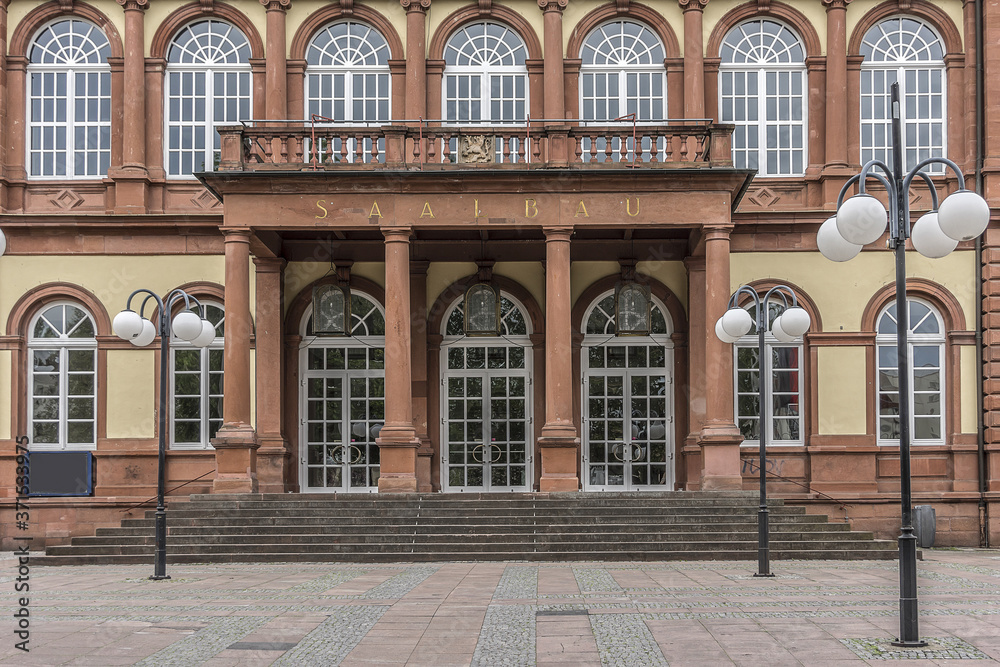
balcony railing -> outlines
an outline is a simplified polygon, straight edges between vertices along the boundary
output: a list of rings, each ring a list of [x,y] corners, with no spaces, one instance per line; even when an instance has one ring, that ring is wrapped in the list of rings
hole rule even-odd
[[[460,167],[517,168],[577,168],[626,167],[695,168],[732,166],[731,151],[732,125],[714,124],[707,120],[686,120],[654,125],[623,123],[596,125],[565,121],[530,121],[519,125],[475,126],[422,122],[367,126],[301,121],[263,121],[219,128],[222,149],[218,171],[319,170],[343,168],[366,169],[414,169]]]

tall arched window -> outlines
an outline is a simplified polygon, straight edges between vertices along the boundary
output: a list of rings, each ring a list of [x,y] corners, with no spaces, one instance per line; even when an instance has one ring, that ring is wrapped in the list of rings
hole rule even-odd
[[[526,118],[528,106],[528,85],[526,64],[527,50],[521,37],[513,29],[497,23],[483,21],[465,25],[451,36],[444,50],[445,64],[443,100],[447,120],[469,123],[523,122]]]
[[[224,310],[221,304],[203,301],[207,319],[216,326],[216,338],[207,347],[201,348],[171,336],[172,375],[171,388],[172,409],[171,414],[171,449],[211,449],[211,440],[222,425],[224,340]]]
[[[532,414],[530,321],[524,308],[512,296],[500,293],[500,337],[465,336],[464,299],[457,300],[445,321],[441,351],[442,367],[442,443],[441,452],[442,488],[449,491],[530,491],[532,482]]]
[[[804,173],[806,162],[806,81],[805,50],[799,37],[788,27],[771,19],[754,19],[737,25],[728,32],[721,47],[720,84],[719,94],[721,121],[736,124],[733,139],[733,159],[735,167],[758,169],[758,176],[798,176]]]
[[[300,485],[304,492],[377,492],[380,473],[380,452],[376,440],[385,421],[385,318],[383,309],[370,296],[351,290],[351,335],[347,337],[326,337],[313,335],[311,309],[306,312],[300,331],[302,335],[300,369],[301,378]]]
[[[372,26],[352,21],[328,24],[314,36],[307,49],[306,92],[308,115],[315,114],[338,121],[357,122],[384,122],[390,119],[390,75],[388,63],[390,52],[385,38]]]
[[[891,166],[891,132],[890,85],[897,81],[900,85],[902,133],[905,147],[904,169],[909,169],[925,158],[944,156],[946,107],[944,49],[942,41],[934,29],[919,19],[905,16],[889,18],[875,25],[865,35],[859,51],[864,58],[861,74],[861,162],[879,158]],[[928,166],[928,171],[936,172],[943,171],[944,165]]]
[[[785,343],[778,341],[768,331],[765,335],[765,356],[763,369],[768,399],[763,416],[767,431],[767,445],[802,445],[803,369],[803,346],[801,342]],[[741,338],[734,347],[735,362],[735,415],[746,446],[759,446],[761,416],[759,394],[761,373],[756,322],[757,314],[755,305],[751,303],[746,307],[754,323],[747,335]],[[772,303],[769,307],[769,322],[773,322],[780,313],[778,304]]]
[[[93,318],[79,305],[68,302],[60,302],[46,307],[31,321],[28,340],[29,370],[28,392],[31,399],[28,405],[28,420],[31,427],[31,449],[36,450],[93,450],[96,445],[97,376],[97,355],[96,328]]]
[[[31,44],[28,55],[28,116],[29,128],[27,145],[28,171],[30,177],[85,178],[98,178],[106,175],[110,162],[111,134],[111,74],[107,59],[110,54],[109,41],[102,31],[91,23],[77,19],[61,19],[43,28]]]
[[[912,442],[923,444],[943,443],[945,430],[943,411],[944,395],[944,347],[945,339],[943,322],[939,313],[929,303],[916,299],[908,299],[907,308],[909,317],[908,348],[910,395],[910,433]],[[880,444],[895,445],[899,439],[899,400],[896,305],[894,301],[879,314],[876,331],[878,387],[878,440]]]
[[[212,171],[220,155],[220,139],[215,126],[236,123],[251,118],[252,85],[249,61],[251,50],[247,37],[235,26],[219,20],[207,19],[194,22],[181,29],[170,44],[167,55],[165,98],[166,172],[171,176],[189,176],[196,171]]]
[[[588,35],[581,50],[581,118],[586,121],[609,121],[634,112],[639,122],[661,122],[666,116],[666,89],[665,50],[660,40],[648,27],[632,21],[622,20],[601,25]]]

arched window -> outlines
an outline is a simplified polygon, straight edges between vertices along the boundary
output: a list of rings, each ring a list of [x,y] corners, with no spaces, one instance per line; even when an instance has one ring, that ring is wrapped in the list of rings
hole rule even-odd
[[[110,162],[111,134],[111,74],[107,59],[110,54],[109,41],[103,32],[93,24],[77,19],[61,19],[44,27],[31,44],[28,54],[28,118],[29,126],[27,152],[29,176],[43,178],[99,178],[106,175]]]
[[[622,116],[635,113],[638,122],[660,122],[666,115],[666,91],[665,50],[659,38],[646,26],[632,21],[622,20],[601,25],[588,35],[581,50],[581,118],[585,121],[610,121]]]
[[[943,42],[933,28],[919,19],[905,16],[889,18],[875,25],[865,35],[859,51],[864,58],[861,73],[861,162],[879,159],[892,166],[890,87],[895,81],[900,84],[900,111],[903,138],[906,154],[903,159],[904,169],[909,169],[925,158],[943,156],[946,138],[946,87]],[[928,166],[928,171],[936,172],[943,171],[943,165]]]
[[[765,355],[763,371],[769,400],[765,406],[763,417],[767,429],[767,445],[801,445],[803,441],[802,431],[803,381],[803,346],[801,342],[786,343],[778,341],[768,331],[765,335]],[[758,357],[757,308],[752,302],[746,308],[754,322],[748,334],[740,339],[734,347],[735,362],[735,415],[746,446],[759,446],[761,411],[759,397],[761,369]],[[780,314],[779,305],[769,303],[769,324]]]
[[[806,81],[805,50],[799,37],[788,27],[771,19],[754,19],[737,25],[728,32],[721,47],[720,84],[719,94],[721,121],[736,124],[733,139],[733,159],[735,167],[758,169],[758,176],[798,176],[804,173],[806,162]]]
[[[390,98],[389,47],[384,37],[374,28],[362,23],[348,21],[327,25],[314,36],[307,49],[306,96],[309,116],[315,114],[338,121],[355,122],[384,122],[390,119]]]
[[[28,420],[31,427],[31,449],[36,450],[92,450],[96,448],[97,360],[96,325],[90,314],[75,303],[60,302],[44,308],[31,322],[28,341],[30,365],[28,388],[30,399],[28,406]]]
[[[487,20],[466,25],[451,36],[444,50],[445,64],[443,100],[447,120],[468,123],[522,122],[526,119],[528,106],[528,85],[526,64],[527,50],[521,37],[509,27]]]
[[[224,340],[224,309],[221,304],[203,301],[207,319],[215,325],[216,336],[213,342],[203,349],[171,336],[172,375],[171,386],[171,448],[176,449],[211,449],[211,440],[222,425]]]
[[[170,44],[167,54],[165,97],[166,154],[167,172],[169,176],[189,176],[195,172],[213,170],[220,154],[220,139],[215,126],[237,123],[251,118],[252,87],[249,60],[251,51],[247,37],[235,26],[219,20],[207,19],[194,22],[181,29]]]
[[[380,453],[376,440],[385,421],[385,318],[383,308],[369,296],[351,290],[351,337],[313,336],[311,307],[303,318],[300,368],[302,423],[300,430],[300,450],[301,454],[300,485],[304,492],[376,492],[380,473]]]
[[[945,336],[943,322],[939,313],[929,303],[916,299],[908,299],[907,308],[909,317],[908,344],[908,366],[910,389],[910,433],[912,442],[922,444],[943,443],[945,430],[943,407],[945,386],[944,351]],[[899,441],[899,400],[896,305],[894,301],[879,314],[876,331],[878,387],[878,440],[880,444],[893,445]]]

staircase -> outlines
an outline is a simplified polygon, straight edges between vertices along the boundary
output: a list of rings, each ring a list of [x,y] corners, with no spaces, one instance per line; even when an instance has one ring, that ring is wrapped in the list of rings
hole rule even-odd
[[[757,558],[757,494],[752,492],[677,492],[645,493],[586,493],[341,495],[283,494],[192,495],[189,501],[169,501],[167,551],[170,563],[311,561],[316,562],[374,562],[548,560],[748,560]],[[825,516],[806,514],[804,508],[787,506],[779,500],[770,501],[770,546],[772,559],[895,559],[896,542],[873,539],[872,533],[852,531],[845,524],[830,524]],[[33,557],[32,564],[150,564],[154,546],[154,511],[147,511],[143,519],[124,519],[120,528],[99,528],[95,537],[75,537],[70,545],[48,547],[45,556]]]

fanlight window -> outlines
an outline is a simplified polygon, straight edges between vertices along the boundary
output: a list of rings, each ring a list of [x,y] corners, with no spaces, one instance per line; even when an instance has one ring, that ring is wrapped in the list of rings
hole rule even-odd
[[[166,158],[168,174],[172,176],[188,176],[197,171],[213,170],[220,155],[220,139],[215,127],[251,119],[252,86],[249,60],[251,53],[248,38],[235,26],[221,21],[209,19],[195,22],[184,27],[176,36],[168,49],[165,92]]]
[[[660,39],[648,28],[633,21],[616,21],[599,26],[587,36],[581,51],[581,118],[586,121],[608,121],[634,112],[639,122],[653,122],[663,120],[666,114],[666,73],[664,65],[665,51]]]
[[[328,25],[320,30],[311,41],[306,53],[307,65],[307,100],[309,113],[344,122],[385,122],[390,117],[390,75],[388,63],[390,53],[387,41],[377,30],[363,23],[348,21]]]
[[[733,159],[736,167],[759,169],[759,176],[791,176],[804,174],[806,159],[806,78],[805,51],[797,35],[781,23],[768,19],[756,19],[737,25],[727,33],[720,50],[720,109],[722,122],[736,124],[733,139]]]
[[[861,75],[861,159],[863,163],[877,158],[891,165],[891,132],[890,85],[897,81],[900,85],[900,111],[904,144],[907,152],[904,158],[904,169],[910,169],[925,158],[943,156],[945,143],[945,118],[947,113],[944,50],[942,40],[930,26],[917,18],[902,16],[885,20],[872,27],[865,35],[859,52],[864,58]],[[943,172],[943,165],[928,166],[928,171]]]
[[[350,291],[350,316],[351,326],[350,335],[355,337],[374,336],[385,336],[385,318],[381,307],[377,305],[375,301],[364,295],[357,292]],[[314,336],[313,316],[311,314],[306,325],[305,336]]]
[[[111,54],[109,40],[100,29],[90,23],[76,19],[66,19],[50,24],[41,31],[30,46],[28,57],[27,87],[29,128],[27,145],[28,169],[30,177],[93,178],[106,176],[110,161],[111,133],[111,76],[107,59]]]
[[[93,449],[96,444],[97,377],[96,327],[90,314],[78,306],[70,303],[61,303],[48,307],[37,316],[31,325],[29,341],[29,356],[30,360],[28,420],[31,425],[31,448],[40,450]]]
[[[521,37],[511,29],[498,23],[484,21],[467,25],[456,32],[449,40],[444,50],[445,63],[444,102],[446,117],[449,121],[479,123],[525,121],[528,101],[526,60],[527,50]]]
[[[528,336],[528,326],[526,316],[519,306],[502,294],[499,301],[499,335],[504,336]],[[458,303],[450,314],[445,327],[445,336],[459,336],[466,335],[465,324],[465,305],[464,300]]]
[[[944,438],[944,330],[939,314],[925,302],[910,298],[907,306],[909,318],[908,345],[908,368],[910,388],[910,433],[914,443],[941,443]],[[876,340],[878,360],[879,441],[884,444],[897,444],[900,435],[897,336],[898,321],[895,302],[883,311],[878,320]]]
[[[610,294],[597,303],[593,308],[587,318],[584,333],[589,334],[616,336],[615,294]],[[665,317],[657,304],[651,301],[649,321],[650,325],[649,334],[653,335],[669,333]]]

